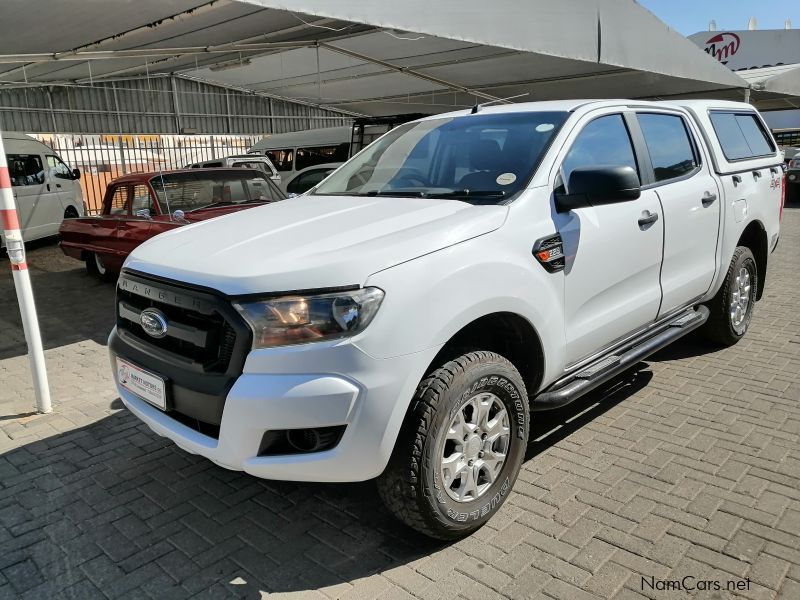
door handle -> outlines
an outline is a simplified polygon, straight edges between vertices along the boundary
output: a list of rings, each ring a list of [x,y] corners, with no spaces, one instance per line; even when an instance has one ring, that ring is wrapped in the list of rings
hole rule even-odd
[[[56,186],[59,190],[60,189],[62,188],[61,184],[58,184],[57,182]]]
[[[742,183],[742,180],[740,176],[738,175],[733,175],[732,179],[734,184],[737,185]]]
[[[48,192],[52,190],[51,189],[49,182],[47,185],[46,183],[46,187]]]
[[[770,167],[770,170],[771,174],[776,175],[780,174],[779,173],[779,169],[775,167]]]
[[[639,226],[643,228],[656,222],[659,217],[658,213],[652,212],[646,210],[642,212],[642,217],[638,221]]]
[[[759,179],[762,175],[760,171],[753,171],[752,173],[755,180]]]
[[[704,207],[708,207],[716,201],[717,195],[709,192],[705,192],[705,193],[701,199],[702,204]]]

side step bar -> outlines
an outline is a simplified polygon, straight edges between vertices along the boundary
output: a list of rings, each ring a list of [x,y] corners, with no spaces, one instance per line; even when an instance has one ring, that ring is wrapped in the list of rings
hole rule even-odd
[[[568,404],[683,336],[704,324],[710,313],[704,305],[680,314],[661,331],[637,342],[623,353],[609,355],[593,363],[563,382],[557,382],[550,389],[535,396],[530,405],[530,411],[538,411],[554,409]]]

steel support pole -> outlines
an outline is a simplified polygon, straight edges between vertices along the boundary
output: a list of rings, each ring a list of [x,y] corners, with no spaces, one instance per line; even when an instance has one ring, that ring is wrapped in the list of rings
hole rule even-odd
[[[0,219],[4,231],[3,236],[10,262],[28,350],[36,400],[37,411],[41,413],[49,413],[52,409],[44,355],[29,272],[25,257],[25,250],[21,232],[19,219],[14,200],[4,146],[0,134]]]

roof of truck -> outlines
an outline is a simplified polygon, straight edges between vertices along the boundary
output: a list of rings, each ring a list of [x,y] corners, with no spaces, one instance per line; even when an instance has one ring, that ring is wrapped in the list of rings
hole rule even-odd
[[[752,105],[742,102],[703,99],[697,100],[649,101],[628,99],[575,99],[571,100],[561,100],[513,103],[498,105],[480,106],[479,113],[499,113],[572,111],[585,106],[598,108],[606,106],[651,106],[655,108],[664,107],[680,107],[700,109],[709,108],[718,108],[756,110]],[[433,115],[426,117],[420,120],[427,120],[467,115],[471,114],[471,110],[461,110],[452,112]]]
[[[248,171],[263,177],[263,173],[257,169],[253,169],[236,167],[205,167],[201,168],[191,168],[133,173],[116,178],[110,183],[146,182],[155,177],[162,175],[167,175],[187,173],[197,175],[201,175],[204,173],[217,173],[230,172],[237,174]]]

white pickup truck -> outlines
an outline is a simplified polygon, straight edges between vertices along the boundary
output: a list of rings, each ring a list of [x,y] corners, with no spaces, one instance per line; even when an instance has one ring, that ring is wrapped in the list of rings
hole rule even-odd
[[[395,128],[351,159],[305,196],[172,230],[140,245],[129,257],[118,282],[117,323],[108,343],[119,394],[127,407],[157,433],[222,466],[265,478],[325,482],[377,479],[380,497],[401,520],[427,535],[449,540],[471,533],[491,518],[510,493],[525,455],[531,412],[565,405],[697,327],[721,345],[735,344],[747,331],[755,303],[763,293],[769,255],[778,244],[784,176],[778,148],[758,113],[748,104],[712,101],[659,102],[574,100],[487,107],[433,116]]]

